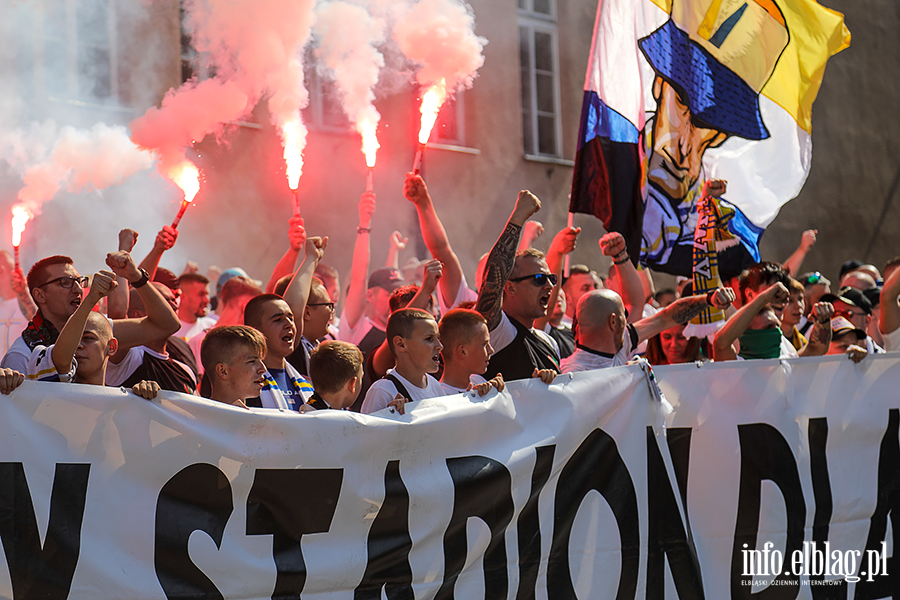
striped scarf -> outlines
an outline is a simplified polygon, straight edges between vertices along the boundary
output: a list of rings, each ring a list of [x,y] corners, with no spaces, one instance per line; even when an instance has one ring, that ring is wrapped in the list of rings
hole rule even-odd
[[[313,386],[289,363],[285,361],[285,373],[294,395],[286,397],[280,389],[272,374],[267,370],[264,376],[264,383],[260,395],[261,404],[263,408],[276,408],[286,410],[299,411],[300,405],[308,400],[314,392]],[[293,399],[297,395],[301,396],[299,402]]]

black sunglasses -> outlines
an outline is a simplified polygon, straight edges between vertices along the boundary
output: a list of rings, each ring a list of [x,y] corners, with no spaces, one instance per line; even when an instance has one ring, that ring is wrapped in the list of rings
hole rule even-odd
[[[323,303],[308,303],[307,306],[325,306],[332,312],[336,311],[335,310],[335,303],[333,302],[327,302]]]
[[[558,278],[556,274],[537,273],[537,274],[523,276],[515,278],[512,278],[508,281],[514,282],[518,282],[526,280],[531,280],[534,285],[538,287],[544,286],[549,281],[553,287],[557,284]]]
[[[61,276],[34,287],[38,288],[58,282],[61,287],[65,289],[71,289],[76,282],[79,283],[82,288],[88,285],[89,278],[86,276],[77,277],[67,276]]]

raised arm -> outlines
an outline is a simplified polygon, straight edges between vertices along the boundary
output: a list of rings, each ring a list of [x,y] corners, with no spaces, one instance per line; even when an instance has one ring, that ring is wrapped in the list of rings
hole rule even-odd
[[[427,311],[429,308],[428,304],[432,294],[436,291],[439,281],[442,277],[442,265],[438,259],[434,259],[424,264],[424,274],[423,283],[416,294],[405,308],[419,308]],[[372,353],[372,377],[377,378],[383,377],[387,370],[395,366],[395,360],[390,351],[387,339]]]
[[[793,254],[783,263],[783,268],[793,276],[795,277],[800,273],[800,269],[805,258],[808,253],[815,244],[817,236],[817,230],[811,229],[803,232],[801,236],[801,240],[800,244]]]
[[[62,328],[51,353],[51,358],[58,373],[63,374],[70,372],[75,353],[81,341],[88,317],[98,302],[104,297],[108,295],[117,287],[116,274],[108,271],[100,271],[93,276],[90,289],[81,303]]]
[[[797,353],[801,356],[819,356],[827,354],[831,341],[833,332],[831,324],[831,319],[834,313],[834,309],[832,304],[828,302],[819,302],[814,304],[809,317],[814,321],[812,330],[809,336],[807,345]]]
[[[424,181],[420,176],[407,173],[404,188],[404,196],[415,205],[423,238],[426,245],[433,258],[438,259],[443,264],[443,273],[438,287],[444,303],[449,306],[455,301],[462,279],[462,270],[457,256],[452,249],[446,232],[436,212]]]
[[[545,316],[535,320],[533,324],[534,328],[540,330],[544,329],[552,317],[553,310],[556,305],[562,284],[564,263],[565,256],[574,251],[577,244],[577,238],[582,229],[567,226],[555,235],[546,254],[546,261],[551,272],[557,276],[557,284],[553,289],[547,305],[548,309]],[[528,223],[538,223],[534,221],[527,221],[524,229],[528,228]],[[518,248],[522,249],[521,242]]]
[[[769,302],[786,302],[789,297],[789,292],[783,284],[777,282],[759,294],[751,301],[742,306],[725,324],[715,335],[713,347],[714,361],[735,360],[737,356],[733,346],[734,342],[747,330],[753,320]]]
[[[641,278],[629,257],[624,237],[619,232],[609,232],[598,241],[603,255],[611,257],[617,280],[621,288],[620,292],[624,303],[629,311],[628,322],[635,323],[641,320],[646,299]]]
[[[519,192],[515,207],[503,231],[493,247],[486,262],[482,284],[479,291],[476,309],[486,319],[489,330],[493,330],[500,323],[501,317],[503,290],[515,263],[515,255],[520,233],[525,222],[542,207],[540,200],[529,191],[524,190]]]
[[[312,237],[307,239],[305,243],[306,252],[304,260],[293,276],[284,294],[284,299],[290,307],[295,317],[298,337],[303,334],[303,316],[308,300],[311,285],[315,270],[324,254],[329,238]]]
[[[162,254],[173,247],[178,238],[178,230],[166,224],[158,233],[154,242],[154,246],[140,264],[139,267],[145,270],[149,275],[151,281],[152,281],[161,259]]]
[[[390,236],[388,253],[386,263],[387,268],[399,269],[399,254],[406,246],[408,242],[408,237],[404,237],[399,231],[394,231]]]
[[[709,307],[723,310],[729,307],[734,300],[735,294],[731,288],[721,287],[708,294],[691,296],[679,299],[650,317],[633,323],[640,343],[672,327],[685,324]]]
[[[542,223],[533,220],[529,220],[524,224],[519,243],[518,251],[523,251],[533,246],[534,241],[544,233],[544,228]]]
[[[288,234],[290,243],[288,248],[273,270],[272,274],[266,288],[266,293],[272,293],[281,278],[294,272],[297,261],[306,242],[306,232],[304,228],[304,222],[302,218],[294,216],[289,219],[289,225]]]
[[[358,207],[359,213],[359,223],[353,255],[349,291],[346,298],[343,315],[350,329],[355,328],[359,320],[363,316],[365,309],[368,273],[370,260],[370,236],[371,220],[374,213],[376,202],[376,195],[370,191],[362,194]]]
[[[107,303],[107,313],[110,319],[118,319],[127,318],[129,297],[129,288],[127,280],[121,277],[117,277],[117,286],[109,295]],[[119,232],[118,239],[118,250],[130,253],[132,250],[138,238],[138,233],[130,229],[124,229]]]
[[[137,292],[144,305],[147,315],[139,319],[121,319],[113,321],[114,334],[118,341],[117,353],[110,359],[114,364],[120,362],[131,347],[152,343],[166,339],[180,329],[181,322],[173,309],[153,284],[148,284],[146,273],[141,271],[135,264],[130,254],[123,251],[107,254],[106,263],[117,276],[125,278]]]
[[[884,284],[880,296],[880,308],[879,329],[883,335],[892,333],[900,327],[900,304],[898,304],[898,296],[900,296],[900,269],[895,269],[887,279]]]

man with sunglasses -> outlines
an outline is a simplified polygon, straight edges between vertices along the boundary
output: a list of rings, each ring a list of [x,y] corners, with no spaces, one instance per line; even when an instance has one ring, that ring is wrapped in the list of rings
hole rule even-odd
[[[33,349],[39,346],[48,346],[55,343],[62,327],[81,304],[88,278],[80,276],[70,257],[56,255],[42,259],[33,265],[27,276],[27,284],[38,309],[34,317],[0,362],[0,366],[25,372]],[[119,319],[113,321],[114,336],[118,341],[118,350],[111,360],[115,362],[122,359],[130,348],[164,339],[176,332],[180,326],[179,318],[155,287],[146,285],[149,278],[145,270],[139,269],[128,252],[118,251],[107,255],[106,263],[116,276],[125,278],[139,293],[147,311],[147,316],[141,319]]]
[[[540,200],[529,191],[521,191],[513,211],[503,231],[488,256],[475,310],[484,316],[490,332],[490,344],[495,349],[484,377],[489,380],[501,372],[506,380],[528,379],[541,371],[559,371],[559,351],[556,342],[544,332],[533,328],[534,320],[545,316],[553,287],[557,282],[557,276],[551,272],[542,253],[532,248],[516,253],[523,224],[542,207]]]

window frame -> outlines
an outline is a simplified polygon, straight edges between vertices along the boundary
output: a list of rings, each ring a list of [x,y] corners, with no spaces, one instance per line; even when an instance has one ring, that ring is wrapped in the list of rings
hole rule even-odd
[[[530,89],[528,110],[530,114],[531,138],[531,147],[526,147],[527,137],[523,124],[523,147],[526,158],[555,159],[562,159],[562,128],[558,28],[556,20],[545,15],[520,9],[518,23],[520,31],[520,57],[521,55],[521,29],[528,29],[528,51],[529,63],[526,70],[524,65],[520,66],[520,73],[528,72]],[[551,65],[554,71],[538,73],[536,66],[535,33],[549,34],[551,41]],[[548,113],[538,110],[537,79],[538,74],[552,76],[554,112]],[[539,117],[552,116],[554,123],[553,134],[555,153],[541,153],[539,143]],[[551,9],[555,9],[555,2],[551,0]],[[532,0],[523,0],[528,4]],[[520,79],[520,86],[524,83]]]

